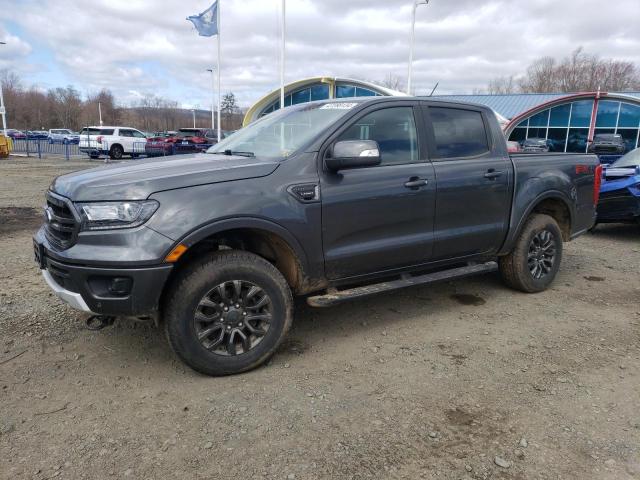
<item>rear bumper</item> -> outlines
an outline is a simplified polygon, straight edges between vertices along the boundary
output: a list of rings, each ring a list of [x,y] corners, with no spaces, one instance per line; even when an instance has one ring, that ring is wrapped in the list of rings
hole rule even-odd
[[[35,258],[46,283],[59,298],[74,308],[84,312],[104,315],[125,316],[152,315],[158,311],[161,295],[168,277],[173,267],[169,264],[150,266],[120,268],[80,265],[62,262],[49,258],[46,246],[34,238]]]
[[[105,150],[93,147],[82,147],[82,146],[77,149],[81,152],[84,153],[91,155],[96,155],[105,154],[108,152]]]

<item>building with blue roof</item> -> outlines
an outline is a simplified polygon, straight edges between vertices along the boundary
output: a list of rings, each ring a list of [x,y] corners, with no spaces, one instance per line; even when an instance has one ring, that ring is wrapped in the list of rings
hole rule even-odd
[[[621,134],[629,151],[640,146],[640,92],[583,92],[578,93],[548,93],[483,95],[437,95],[430,97],[438,100],[481,104],[490,107],[497,115],[509,140],[519,142],[533,138],[546,140],[552,152],[586,152],[589,144],[597,134]],[[405,93],[378,86],[370,82],[345,78],[327,77],[313,77],[293,82],[285,86],[285,106],[317,100],[332,98],[344,98],[360,96],[406,96]],[[256,102],[247,112],[244,119],[244,125],[280,108],[279,99],[280,93],[279,89],[271,92]]]

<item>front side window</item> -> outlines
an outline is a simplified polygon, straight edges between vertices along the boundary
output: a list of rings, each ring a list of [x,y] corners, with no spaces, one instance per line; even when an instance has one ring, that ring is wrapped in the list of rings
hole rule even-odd
[[[476,111],[450,108],[430,107],[429,109],[435,140],[436,153],[439,158],[452,158],[478,156],[489,151],[487,134],[481,112]]]
[[[337,141],[348,140],[373,140],[377,142],[379,147],[382,165],[415,163],[419,158],[416,126],[412,107],[392,107],[374,111],[362,117],[341,134]]]
[[[133,131],[133,136],[137,138],[146,138],[146,137],[143,133],[136,130]]]

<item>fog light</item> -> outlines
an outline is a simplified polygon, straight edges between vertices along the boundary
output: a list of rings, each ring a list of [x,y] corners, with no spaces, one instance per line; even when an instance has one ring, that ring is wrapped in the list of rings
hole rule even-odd
[[[108,289],[111,294],[118,296],[124,296],[129,294],[131,290],[132,282],[131,278],[123,277],[116,277],[112,279]]]

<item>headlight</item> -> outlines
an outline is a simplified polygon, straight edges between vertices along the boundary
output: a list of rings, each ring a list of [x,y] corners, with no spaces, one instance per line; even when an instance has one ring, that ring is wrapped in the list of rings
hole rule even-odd
[[[147,221],[159,207],[159,203],[154,200],[148,200],[144,201],[112,202],[78,203],[76,205],[82,219],[82,230],[99,230],[132,228],[141,225]]]

